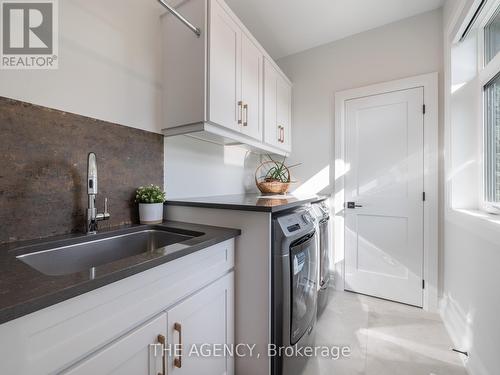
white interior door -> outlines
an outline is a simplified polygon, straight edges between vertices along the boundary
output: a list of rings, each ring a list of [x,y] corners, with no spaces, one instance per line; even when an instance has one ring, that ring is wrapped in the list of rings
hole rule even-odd
[[[423,303],[423,175],[423,138],[424,134],[423,119],[423,87],[353,99],[345,102],[345,156],[348,170],[345,175],[345,216],[344,220],[345,240],[345,289],[352,291],[422,307]]]

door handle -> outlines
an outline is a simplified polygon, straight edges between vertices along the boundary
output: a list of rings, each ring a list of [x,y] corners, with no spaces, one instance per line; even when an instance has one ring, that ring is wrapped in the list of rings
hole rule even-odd
[[[244,112],[244,116],[243,119],[244,117],[243,126],[245,126],[245,128],[248,124],[248,104],[244,104],[243,107]]]
[[[278,125],[278,142],[283,143],[284,143],[284,127],[280,125]]]
[[[243,103],[242,101],[238,101],[238,124],[242,124],[242,120],[243,114],[242,115],[243,109]]]
[[[174,330],[178,332],[179,336],[179,342],[178,340],[179,350],[179,357],[174,359],[174,366],[178,368],[181,368],[182,366],[182,327],[180,323],[175,323],[174,326]]]
[[[348,209],[352,209],[364,207],[361,205],[357,204],[354,202],[346,202],[346,206]]]
[[[158,335],[157,338],[158,343],[161,344],[162,350],[162,373],[157,374],[159,375],[166,375],[166,350],[165,346],[166,344],[166,340],[165,336],[161,335]]]

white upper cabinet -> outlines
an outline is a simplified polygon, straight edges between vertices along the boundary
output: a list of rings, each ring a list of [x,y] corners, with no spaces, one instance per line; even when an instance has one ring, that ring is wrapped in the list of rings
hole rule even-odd
[[[277,123],[279,130],[280,128],[281,136],[280,142],[285,150],[290,151],[291,149],[291,93],[292,87],[288,80],[284,78],[281,74],[278,74],[277,81]]]
[[[239,131],[241,127],[242,121],[241,88],[241,31],[237,23],[215,2],[211,8],[210,21],[211,21],[210,44],[209,99],[209,120],[217,124]]]
[[[199,39],[173,16],[167,14],[162,20],[165,42],[163,65],[165,81],[163,106],[165,123],[163,132],[167,136],[174,136],[184,134],[222,144],[243,144],[254,150],[270,153],[287,154],[290,150],[290,112],[291,84],[273,62],[276,73],[276,102],[271,110],[277,112],[271,130],[265,129],[269,122],[264,117],[267,110],[264,92],[264,60],[272,61],[270,57],[226,4],[223,0],[189,0],[184,2],[177,8],[180,13],[201,29],[201,35]],[[275,136],[279,133],[279,140],[269,141],[267,135],[269,131],[273,132]],[[284,80],[278,86],[278,79]]]
[[[242,33],[242,60],[242,95],[241,99],[242,109],[242,132],[256,139],[262,140],[262,108],[263,86],[262,82],[263,76],[262,71],[263,59],[263,55],[258,46],[244,33]]]
[[[262,63],[263,55],[261,51],[241,29],[237,22],[223,9],[217,1],[213,1],[210,11],[210,33],[209,54],[210,58],[209,81],[209,108],[208,121],[235,130],[258,140],[262,140],[261,100],[262,96]]]
[[[264,139],[266,143],[277,148],[281,149],[287,153],[291,151],[291,84],[275,66],[271,61],[265,58],[264,69],[264,128],[265,130]]]

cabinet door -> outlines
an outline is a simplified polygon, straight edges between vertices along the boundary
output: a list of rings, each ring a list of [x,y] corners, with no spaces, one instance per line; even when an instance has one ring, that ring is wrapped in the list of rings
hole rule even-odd
[[[289,152],[291,148],[291,86],[274,66],[271,62],[265,59],[264,68],[264,139],[266,143]]]
[[[230,375],[234,374],[234,363],[232,358],[221,355],[203,357],[202,354],[209,354],[206,350],[212,350],[217,347],[220,349],[233,343],[234,320],[233,315],[234,306],[233,299],[233,273],[230,273],[187,299],[167,312],[168,318],[168,342],[175,346],[181,344],[182,351],[175,353],[173,350],[168,362],[168,374],[184,375]]]
[[[242,55],[241,61],[242,67],[242,98],[243,106],[242,133],[250,136],[258,140],[262,140],[262,122],[261,118],[262,88],[262,75],[263,55],[259,49],[246,34],[242,33],[242,41],[241,45]]]
[[[281,146],[279,146],[287,151],[291,151],[291,87],[289,83],[278,73],[277,80],[277,125],[281,134],[280,140]]]
[[[240,102],[241,94],[241,31],[238,25],[221,7],[218,2],[214,0],[210,9],[210,17],[211,25],[210,29],[209,64],[209,120],[220,125],[239,131],[241,126],[242,106]]]
[[[279,148],[281,145],[279,141],[280,137],[277,121],[277,72],[273,65],[266,59],[264,59],[264,140],[266,143]]]
[[[115,342],[106,347],[63,374],[70,375],[106,374],[127,375],[157,375],[163,373],[164,360],[161,345],[158,341],[160,335],[166,338],[166,329],[167,323],[166,314],[161,314],[160,316],[136,329]]]

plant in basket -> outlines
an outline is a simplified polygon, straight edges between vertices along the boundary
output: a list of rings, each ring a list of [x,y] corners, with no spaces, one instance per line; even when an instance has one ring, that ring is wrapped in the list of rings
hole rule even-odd
[[[267,155],[268,160],[262,162],[256,170],[255,177],[256,184],[259,190],[264,194],[285,194],[288,190],[291,183],[292,183],[291,178],[290,169],[299,165],[297,164],[289,166],[285,165],[286,156],[282,161],[275,160],[269,155]]]

